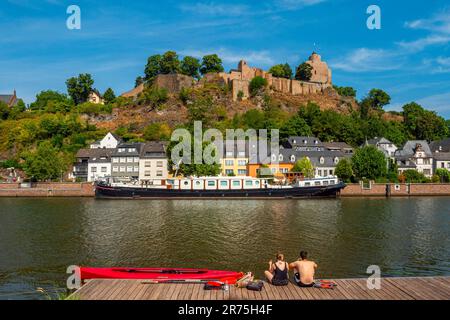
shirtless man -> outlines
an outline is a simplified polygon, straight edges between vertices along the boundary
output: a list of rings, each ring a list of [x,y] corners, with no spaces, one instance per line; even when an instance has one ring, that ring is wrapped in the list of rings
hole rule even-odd
[[[307,260],[308,253],[305,251],[300,251],[300,259],[294,262],[289,264],[289,268],[296,270],[294,279],[297,284],[301,287],[314,287],[314,276],[317,265],[315,262]]]

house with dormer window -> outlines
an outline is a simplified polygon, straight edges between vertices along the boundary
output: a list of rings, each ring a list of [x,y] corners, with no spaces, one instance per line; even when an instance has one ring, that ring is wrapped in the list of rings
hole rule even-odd
[[[423,140],[410,140],[412,141],[407,141],[403,147],[395,152],[394,157],[398,167],[399,173],[401,173],[407,170],[415,170],[423,174],[427,177],[431,178],[433,174],[434,162],[433,155],[427,141]]]

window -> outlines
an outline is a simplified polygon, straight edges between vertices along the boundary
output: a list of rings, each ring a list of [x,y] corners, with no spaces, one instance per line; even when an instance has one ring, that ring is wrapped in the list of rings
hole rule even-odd
[[[163,166],[163,161],[157,161],[157,167],[162,168]]]
[[[329,175],[334,175],[334,170],[329,170]]]
[[[272,158],[272,162],[275,162],[276,160],[276,155],[273,154],[271,158]]]
[[[282,162],[283,160],[283,155],[280,154],[279,157],[279,162]]]
[[[329,181],[325,181],[327,180],[323,181],[323,185],[328,185],[329,183]]]
[[[137,163],[139,162],[139,157],[134,157],[134,162]]]
[[[430,159],[424,159],[424,163],[425,165],[429,165],[431,163]]]
[[[233,157],[233,152],[231,152],[227,151],[226,153],[226,157]]]
[[[107,171],[107,167],[101,167],[101,171],[102,173],[106,173]]]
[[[322,170],[318,170],[317,173],[318,176],[321,176],[322,174]]]
[[[325,160],[324,157],[320,157],[319,162],[321,163],[319,164],[324,164]]]
[[[92,173],[96,173],[97,171],[97,167],[91,167],[91,171]]]
[[[120,163],[125,163],[126,162],[126,158],[125,157],[121,157],[120,159]]]
[[[130,153],[136,152],[136,149],[134,148],[129,148],[128,151]]]
[[[232,184],[233,182],[233,186],[238,187],[240,186],[240,181],[237,180],[233,180]]]
[[[247,165],[247,161],[245,160],[239,160],[238,163],[239,166],[246,166]]]
[[[226,181],[220,181],[220,186],[223,187],[227,187],[228,186],[228,182]]]
[[[120,148],[119,147],[118,152],[121,153],[125,152],[126,149],[122,148]]]
[[[255,185],[258,186],[260,185],[260,181],[256,180],[258,181],[255,181]]]
[[[213,187],[216,186],[216,182],[214,181],[208,181],[207,184],[209,187]]]
[[[238,157],[245,157],[245,151],[239,151],[238,153]]]
[[[247,170],[243,169],[238,169],[238,175],[247,175]]]
[[[290,157],[291,162],[295,162],[296,158],[295,155],[291,155],[291,159]]]
[[[150,168],[151,166],[151,161],[145,161],[145,166],[146,168]]]
[[[320,186],[321,185],[320,181],[316,181],[314,184],[316,185],[314,186]]]
[[[147,177],[151,176],[151,171],[145,171],[145,176]]]
[[[114,157],[113,159],[112,157],[112,162],[114,163],[118,163],[119,162],[119,158]]]
[[[234,170],[232,169],[226,169],[225,172],[226,175],[233,175],[234,174]]]
[[[334,162],[336,164],[340,163],[339,162],[339,158],[337,157],[335,157]]]
[[[196,181],[195,184],[196,186],[200,186],[201,182],[200,181]]]
[[[251,180],[246,180],[245,183],[246,186],[252,186],[253,184]]]
[[[117,166],[113,166],[112,171],[114,172],[118,172],[119,171],[119,167]]]
[[[126,170],[125,166],[121,166],[120,168],[120,172],[125,172]]]
[[[139,172],[139,166],[134,166],[134,172]]]
[[[441,164],[441,168],[445,168],[445,163],[443,161]]]
[[[234,164],[234,160],[225,160],[225,165],[228,166],[233,166]]]
[[[133,163],[134,161],[133,162],[133,157],[127,157],[127,163]]]
[[[127,172],[133,172],[133,166],[127,166]]]
[[[305,184],[303,185],[307,186],[311,186],[311,183],[309,182],[305,182]]]
[[[156,174],[158,178],[159,177],[162,177],[163,175],[163,171],[162,170],[158,170]]]

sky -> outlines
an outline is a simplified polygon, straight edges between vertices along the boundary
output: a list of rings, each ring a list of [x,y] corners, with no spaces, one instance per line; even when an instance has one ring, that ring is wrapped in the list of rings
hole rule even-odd
[[[447,1],[399,0],[274,0],[258,1],[170,0],[148,1],[96,0],[0,0],[0,94],[6,94],[16,89],[19,97],[30,103],[38,92],[49,89],[66,92],[65,80],[81,73],[92,73],[96,88],[103,92],[110,86],[118,95],[133,88],[135,77],[142,75],[148,56],[171,50],[176,51],[180,56],[191,55],[201,58],[204,54],[217,53],[222,59],[226,70],[236,67],[239,60],[244,59],[252,66],[268,69],[275,64],[288,62],[294,68],[309,57],[312,51],[317,51],[332,69],[334,85],[355,87],[361,100],[372,87],[385,90],[392,98],[387,110],[400,110],[404,104],[415,101],[450,120],[450,5]],[[68,5],[79,5],[81,12],[81,30],[69,30],[66,25]],[[371,30],[367,26],[367,7],[374,4],[381,8],[381,30]]]

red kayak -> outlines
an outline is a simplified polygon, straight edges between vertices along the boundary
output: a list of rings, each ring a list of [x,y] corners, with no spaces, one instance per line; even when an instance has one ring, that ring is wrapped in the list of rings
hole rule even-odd
[[[243,276],[243,273],[231,271],[223,271],[203,269],[166,268],[99,268],[81,267],[80,270],[81,274],[81,278],[83,281],[91,279],[131,279],[148,280],[169,281],[173,280],[177,281],[196,280],[216,280],[233,284]]]

